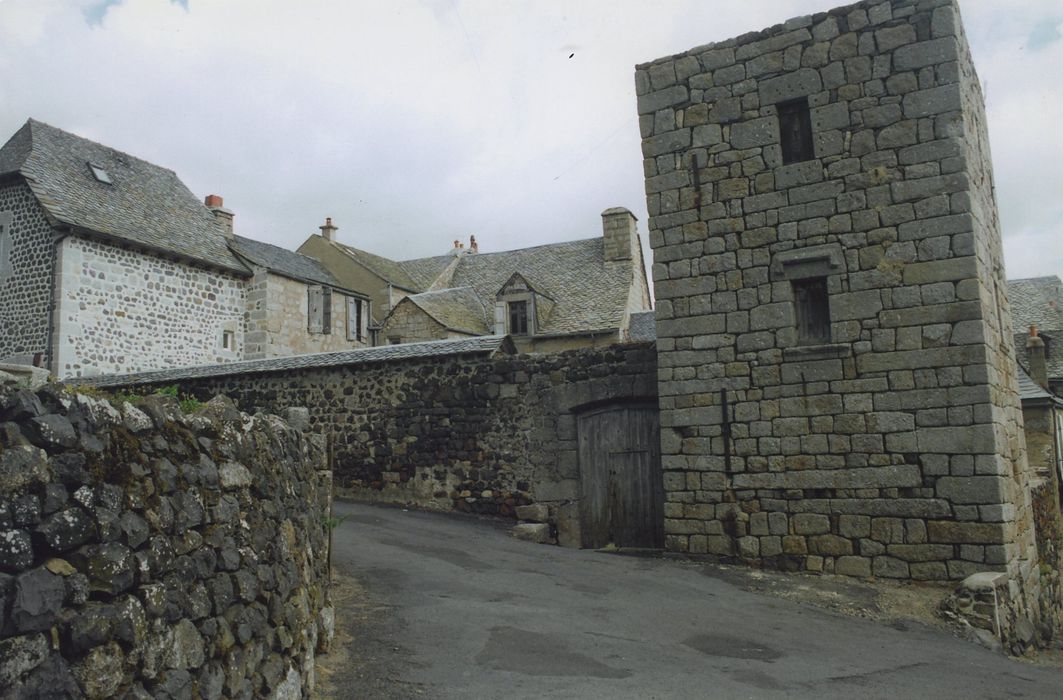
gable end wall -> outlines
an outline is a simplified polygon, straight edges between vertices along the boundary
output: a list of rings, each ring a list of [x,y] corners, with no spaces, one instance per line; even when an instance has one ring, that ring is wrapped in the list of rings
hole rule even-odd
[[[35,353],[47,353],[49,320],[51,309],[51,283],[55,256],[53,230],[42,209],[29,187],[23,181],[0,187],[0,214],[11,212],[9,239],[10,246],[9,265],[0,265],[3,269],[10,268],[10,275],[0,270],[0,359],[9,358],[30,364]]]

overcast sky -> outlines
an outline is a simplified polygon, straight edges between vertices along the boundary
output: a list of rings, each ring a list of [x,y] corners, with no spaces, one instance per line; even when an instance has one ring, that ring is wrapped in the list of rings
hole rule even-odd
[[[646,215],[633,76],[633,65],[835,6],[830,0],[528,0],[333,1],[319,0],[0,0],[0,142],[32,117],[173,169],[199,197],[216,192],[235,213],[238,233],[294,249],[330,215],[343,242],[399,259],[445,253],[455,239],[475,234],[484,252],[600,235],[600,211],[622,205],[636,213],[645,243]],[[988,101],[988,115],[1009,278],[1063,273],[1063,80],[1063,0],[960,0],[963,16]]]

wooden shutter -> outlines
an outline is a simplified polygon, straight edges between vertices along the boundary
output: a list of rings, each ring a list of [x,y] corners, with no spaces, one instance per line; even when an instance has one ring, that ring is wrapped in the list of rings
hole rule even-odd
[[[322,333],[323,288],[314,286],[308,288],[308,333]]]
[[[321,332],[325,334],[330,334],[332,330],[332,289],[327,287],[322,287],[322,303],[321,322],[322,328]]]

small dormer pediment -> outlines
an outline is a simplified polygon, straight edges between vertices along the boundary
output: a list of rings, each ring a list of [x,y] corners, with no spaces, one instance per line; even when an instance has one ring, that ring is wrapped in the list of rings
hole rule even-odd
[[[496,299],[500,300],[504,297],[511,294],[520,294],[529,293],[540,294],[519,272],[514,272],[510,277],[497,292]]]

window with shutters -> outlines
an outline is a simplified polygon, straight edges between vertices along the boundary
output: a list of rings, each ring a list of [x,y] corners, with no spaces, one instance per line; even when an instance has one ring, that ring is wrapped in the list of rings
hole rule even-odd
[[[354,297],[346,297],[347,317],[347,339],[360,341],[364,339],[363,328],[363,301]]]
[[[797,326],[798,344],[824,344],[830,342],[830,318],[826,277],[792,280],[795,316]]]
[[[787,164],[810,160],[814,158],[810,113],[807,98],[777,104],[777,108],[780,130],[780,141],[783,164]]]
[[[331,314],[332,292],[331,288],[320,286],[308,287],[308,332],[314,334],[326,334],[331,333],[332,318]]]
[[[514,301],[508,303],[509,321],[509,333],[513,335],[528,335],[528,326],[527,301]]]

